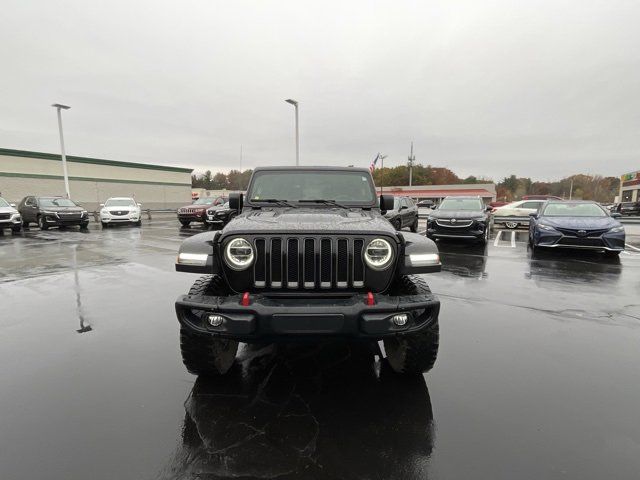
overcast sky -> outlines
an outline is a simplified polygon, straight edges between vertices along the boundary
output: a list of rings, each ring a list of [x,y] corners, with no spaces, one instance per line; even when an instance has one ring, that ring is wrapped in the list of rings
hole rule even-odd
[[[378,151],[388,154],[385,166],[404,163],[413,139],[418,162],[451,168],[460,175],[500,177],[513,173],[538,179],[552,179],[579,172],[615,175],[640,168],[640,1],[449,1],[254,1],[66,1],[3,0],[0,39],[0,147],[59,153],[54,101],[73,106],[63,115],[68,154],[216,170],[239,168],[240,144],[244,151],[243,167],[295,163],[293,107],[283,101],[289,97],[300,101],[301,163],[367,166]]]

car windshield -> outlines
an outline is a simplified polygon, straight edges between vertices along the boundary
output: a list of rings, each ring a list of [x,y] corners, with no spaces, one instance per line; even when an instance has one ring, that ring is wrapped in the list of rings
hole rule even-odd
[[[131,199],[110,199],[105,202],[105,206],[108,207],[112,207],[117,206],[115,207],[124,206],[136,206],[136,203]]]
[[[77,206],[72,200],[64,198],[39,198],[39,205],[42,207],[73,207]]]
[[[2,198],[0,198],[0,207],[9,207],[10,205],[7,201]]]
[[[214,202],[214,198],[200,198],[193,202],[194,205],[206,205],[213,204]]]
[[[448,198],[443,200],[439,207],[439,210],[474,211],[483,210],[483,203],[480,199],[458,198]]]
[[[607,216],[606,212],[598,205],[590,203],[553,203],[547,205],[543,212],[543,216],[562,217],[603,217]]]
[[[300,171],[258,171],[254,175],[248,196],[250,202],[257,202],[261,200],[274,199],[290,201],[313,200],[331,200],[344,203],[366,204],[371,205],[376,201],[375,190],[369,174],[358,171],[338,170],[334,171],[320,170],[302,170]]]

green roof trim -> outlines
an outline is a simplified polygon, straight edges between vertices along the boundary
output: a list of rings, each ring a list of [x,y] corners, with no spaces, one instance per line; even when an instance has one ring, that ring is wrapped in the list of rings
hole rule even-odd
[[[141,184],[163,186],[170,186],[189,187],[191,190],[191,183],[159,182],[136,180],[113,179],[105,178],[81,177],[69,176],[69,181],[82,181],[95,182],[112,183],[135,184]],[[65,180],[62,175],[31,174],[8,172],[0,172],[0,177],[29,178],[42,179]]]
[[[119,167],[133,168],[165,171],[187,173],[191,174],[193,169],[178,167],[167,166],[129,162],[82,157],[67,155],[66,158],[68,162],[104,165]],[[57,161],[61,161],[61,155],[48,153],[9,149],[0,148],[0,155],[30,158],[34,158]]]

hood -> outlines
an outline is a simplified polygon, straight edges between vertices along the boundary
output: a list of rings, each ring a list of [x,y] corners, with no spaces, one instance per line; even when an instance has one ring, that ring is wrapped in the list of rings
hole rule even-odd
[[[190,205],[185,205],[179,208],[182,209],[188,209],[186,208],[194,209],[205,210],[212,207],[212,205],[200,205],[188,204]]]
[[[19,212],[13,207],[9,206],[8,206],[6,207],[0,207],[0,213],[7,213],[14,214]]]
[[[230,210],[230,208],[229,207],[225,207],[222,205],[217,205],[215,206],[210,206],[206,209],[209,211]]]
[[[611,217],[563,217],[541,216],[539,218],[539,222],[555,227],[571,229],[600,230],[599,229],[613,228],[622,224]]]
[[[307,208],[280,208],[265,210],[249,210],[242,213],[224,228],[223,234],[227,235],[243,233],[263,233],[280,232],[284,233],[313,232],[356,234],[361,233],[383,233],[395,235],[395,228],[376,210],[359,210]]]
[[[129,206],[110,206],[108,207],[102,207],[109,212],[116,211],[135,211],[137,207]]]
[[[78,212],[79,213],[86,209],[76,206],[71,207],[57,206],[48,206],[46,207],[41,207],[42,212],[43,211],[62,212],[74,213]]]
[[[443,218],[450,219],[448,218],[464,219],[468,219],[486,216],[486,212],[482,210],[470,211],[440,210],[436,209],[429,213],[429,217],[438,219]]]

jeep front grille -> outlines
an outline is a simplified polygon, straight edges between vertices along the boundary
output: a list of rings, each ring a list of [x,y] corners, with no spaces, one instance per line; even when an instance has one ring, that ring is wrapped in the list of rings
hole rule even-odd
[[[331,237],[302,237],[277,238],[261,237],[253,239],[256,257],[253,269],[253,285],[258,288],[285,289],[303,290],[308,289],[331,289],[360,288],[364,287],[365,267],[362,256],[365,240],[361,238]]]

